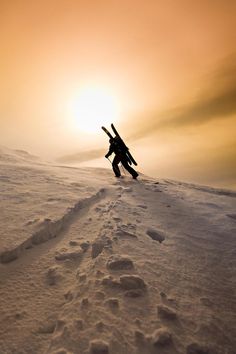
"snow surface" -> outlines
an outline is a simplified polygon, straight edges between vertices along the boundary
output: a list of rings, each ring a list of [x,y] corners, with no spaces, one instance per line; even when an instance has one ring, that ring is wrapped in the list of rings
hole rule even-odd
[[[141,175],[136,182],[127,175],[122,179],[115,179],[110,170],[95,168],[74,168],[46,163],[26,152],[0,147],[0,347],[0,354],[52,353],[56,354],[150,354],[154,353],[175,354],[235,353],[236,339],[236,192],[167,180],[157,180]]]

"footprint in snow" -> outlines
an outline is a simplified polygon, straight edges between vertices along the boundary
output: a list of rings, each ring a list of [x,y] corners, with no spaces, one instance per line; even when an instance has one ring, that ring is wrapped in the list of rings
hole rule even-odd
[[[54,331],[56,327],[56,321],[50,320],[52,321],[48,320],[50,321],[41,324],[38,330],[38,333],[47,334],[52,334]]]
[[[106,265],[108,269],[114,271],[118,270],[122,270],[133,269],[134,267],[132,260],[126,256],[114,255],[113,255],[109,257],[109,258]]]
[[[125,230],[119,229],[117,229],[116,233],[115,231],[115,236],[113,236],[117,239],[122,238],[137,238],[137,236],[133,233],[129,232]]]
[[[109,354],[109,347],[108,343],[102,340],[93,340],[90,342],[89,349],[89,354]]]
[[[105,304],[110,308],[112,312],[116,312],[119,308],[119,300],[116,298],[108,298],[110,299],[106,300]]]
[[[209,350],[208,348],[197,343],[191,343],[191,344],[187,346],[186,351],[187,354],[209,354]]]
[[[117,222],[121,222],[123,220],[121,218],[117,217],[113,217],[113,220]]]
[[[152,343],[154,347],[158,348],[159,347],[170,345],[172,343],[172,339],[171,332],[166,328],[160,328],[156,330],[155,331],[151,337],[151,343]]]
[[[127,187],[123,189],[125,191],[123,192],[131,193],[133,191],[131,187]]]
[[[157,310],[158,316],[163,319],[169,320],[173,320],[177,319],[177,315],[175,311],[172,309],[166,306],[162,305],[158,305]]]
[[[73,247],[73,246],[77,246],[80,244],[78,242],[74,240],[70,240],[69,243],[69,245]]]
[[[148,206],[144,205],[139,204],[138,207],[143,209],[147,209],[147,207]]]
[[[61,270],[58,266],[54,266],[50,268],[49,268],[46,275],[47,281],[50,286],[55,285],[63,278],[61,271]]]
[[[160,232],[152,228],[148,228],[146,232],[147,235],[151,238],[156,241],[159,241],[160,243],[164,241],[165,240],[165,236]]]
[[[82,259],[82,254],[83,254],[82,250],[77,250],[79,251],[69,252],[65,251],[59,252],[56,253],[55,258],[56,260],[60,261],[71,260],[75,260]]]
[[[236,214],[227,214],[228,217],[233,219],[236,220]]]

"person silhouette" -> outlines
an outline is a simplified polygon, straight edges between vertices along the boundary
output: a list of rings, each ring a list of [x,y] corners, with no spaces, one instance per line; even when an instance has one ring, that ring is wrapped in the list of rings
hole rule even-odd
[[[132,175],[133,179],[137,178],[139,174],[129,165],[128,158],[126,154],[125,148],[123,147],[119,137],[115,137],[109,139],[110,145],[109,150],[107,154],[105,156],[107,159],[114,152],[115,156],[112,163],[112,167],[115,174],[115,177],[119,178],[121,175],[120,170],[118,165],[121,162],[125,169]]]

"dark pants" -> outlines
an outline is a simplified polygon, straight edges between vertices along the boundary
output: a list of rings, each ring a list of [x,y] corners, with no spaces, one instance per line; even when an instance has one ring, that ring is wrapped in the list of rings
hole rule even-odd
[[[120,170],[118,164],[121,162],[125,169],[135,178],[139,175],[138,174],[128,163],[126,159],[122,156],[118,154],[114,157],[112,164],[113,170],[117,178],[121,176]]]

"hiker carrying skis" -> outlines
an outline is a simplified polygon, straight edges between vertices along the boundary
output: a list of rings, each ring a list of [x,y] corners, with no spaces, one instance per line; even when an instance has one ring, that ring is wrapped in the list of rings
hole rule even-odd
[[[138,173],[130,166],[127,159],[126,152],[119,141],[120,139],[117,137],[113,138],[110,138],[109,143],[110,141],[110,145],[108,153],[104,156],[107,158],[114,152],[115,156],[112,163],[113,170],[115,174],[116,178],[121,176],[120,170],[118,164],[121,162],[124,167],[132,176],[135,180],[138,176]]]

